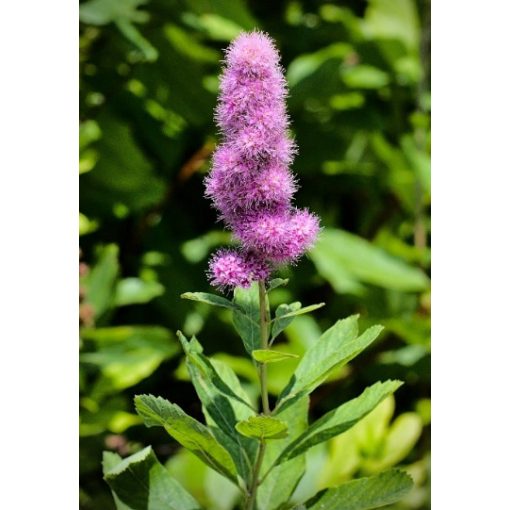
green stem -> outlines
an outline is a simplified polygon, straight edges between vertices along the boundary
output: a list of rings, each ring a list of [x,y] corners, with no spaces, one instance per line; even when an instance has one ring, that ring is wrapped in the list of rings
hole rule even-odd
[[[260,341],[261,349],[268,349],[269,329],[270,318],[267,303],[267,298],[265,285],[264,281],[258,281],[259,295],[260,327]],[[256,505],[256,497],[258,486],[260,485],[259,476],[265,452],[266,445],[264,439],[260,439],[257,457],[253,471],[252,481],[249,488],[248,497],[245,508],[247,510],[254,510]],[[258,363],[258,372],[260,383],[263,414],[267,415],[271,414],[269,403],[267,384],[267,369],[265,363]]]
[[[259,448],[256,463],[254,468],[252,480],[249,491],[248,499],[246,505],[246,510],[254,510],[256,502],[256,497],[257,489],[259,485],[259,481],[258,479],[264,456],[266,446],[265,442],[262,438],[259,444]]]
[[[270,321],[267,308],[266,299],[266,291],[264,281],[258,281],[259,293],[260,323],[261,349],[268,349],[269,332],[268,328]],[[264,414],[269,415],[270,413],[267,385],[267,367],[265,363],[259,364],[259,374],[261,390],[261,395],[263,410]]]

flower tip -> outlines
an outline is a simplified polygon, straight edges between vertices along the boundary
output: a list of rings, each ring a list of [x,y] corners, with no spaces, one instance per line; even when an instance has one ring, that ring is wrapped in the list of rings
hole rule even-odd
[[[279,62],[280,58],[279,54],[271,37],[267,34],[259,30],[254,30],[250,32],[241,32],[231,43],[226,52],[226,60],[229,65],[242,65],[243,63],[271,65],[275,65]]]

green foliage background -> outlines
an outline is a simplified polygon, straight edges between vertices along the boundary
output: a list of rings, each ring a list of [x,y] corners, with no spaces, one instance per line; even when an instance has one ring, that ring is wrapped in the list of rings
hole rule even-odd
[[[295,268],[287,268],[279,276],[291,279],[289,285],[272,292],[272,304],[296,301],[327,304],[310,315],[297,317],[286,331],[286,343],[277,348],[298,355],[337,319],[358,312],[363,328],[378,322],[386,327],[379,341],[312,396],[311,415],[315,419],[378,379],[397,378],[406,382],[393,399],[386,400],[355,429],[309,452],[309,473],[297,490],[304,497],[322,487],[401,464],[414,476],[416,488],[396,509],[429,509],[430,351],[430,156],[429,5],[425,0],[314,1],[182,0],[90,0],[80,4],[80,285],[80,456],[81,474],[80,507],[84,509],[115,508],[101,473],[101,450],[109,449],[125,456],[151,443],[159,459],[207,509],[233,509],[235,495],[227,483],[176,447],[162,430],[146,429],[134,413],[133,395],[153,392],[177,403],[190,414],[201,419],[200,404],[186,376],[175,330],[199,337],[207,353],[226,362],[242,377],[247,392],[256,397],[255,373],[232,326],[229,311],[179,299],[185,291],[211,291],[204,275],[209,252],[230,241],[202,193],[210,155],[218,139],[213,119],[222,51],[239,31],[260,28],[277,40],[289,83],[288,107],[300,152],[293,167],[301,183],[295,202],[320,214],[325,228],[315,249]],[[290,358],[270,372],[271,391],[276,394],[285,384],[296,360]]]

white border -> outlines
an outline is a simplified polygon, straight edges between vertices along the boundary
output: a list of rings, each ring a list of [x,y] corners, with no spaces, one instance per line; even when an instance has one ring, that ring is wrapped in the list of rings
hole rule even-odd
[[[0,271],[1,328],[0,341],[0,439],[2,443],[2,508],[46,508],[67,510],[78,507],[78,184],[78,1],[38,2],[5,2],[0,19],[0,136],[0,218],[1,228]]]
[[[507,2],[448,2],[437,0],[432,7],[432,154],[432,286],[432,353],[432,493],[433,509],[499,509],[508,505],[509,413],[510,334],[507,324],[509,313],[510,266],[509,229],[510,216],[509,105],[510,86],[508,56],[510,49],[509,10]]]

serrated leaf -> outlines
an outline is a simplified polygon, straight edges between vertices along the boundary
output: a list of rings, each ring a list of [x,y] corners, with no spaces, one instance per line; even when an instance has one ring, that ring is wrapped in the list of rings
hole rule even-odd
[[[275,312],[275,317],[272,322],[271,331],[271,342],[288,326],[289,326],[293,319],[292,313],[300,310],[302,306],[300,302],[296,302],[289,304],[282,304],[278,306]]]
[[[343,366],[355,357],[373,342],[383,328],[379,326],[374,326],[366,330],[362,335],[358,337],[357,314],[339,321],[324,333],[314,345],[306,351],[296,369],[293,376],[280,396],[276,409],[277,413],[292,401],[304,395],[310,393],[326,379],[332,370]]]
[[[181,293],[181,298],[204,303],[215,306],[236,310],[237,308],[234,303],[224,297],[213,294],[202,292],[187,292],[182,294]]]
[[[272,363],[282,361],[289,359],[295,359],[300,357],[295,354],[291,353],[278,351],[268,349],[266,350],[256,350],[252,351],[252,358],[261,363]]]
[[[115,290],[114,303],[117,306],[124,306],[134,304],[140,304],[148,302],[154,298],[163,294],[165,289],[159,282],[153,281],[145,281],[139,278],[133,277],[125,278],[118,282]]]
[[[188,415],[178,406],[160,397],[155,397],[151,395],[140,395],[135,397],[135,406],[138,413],[144,420],[146,426],[162,426],[177,441],[211,467],[237,484],[236,469],[232,458],[225,448],[220,444],[207,427]]]
[[[267,292],[269,292],[281,286],[285,286],[289,283],[289,279],[276,278],[269,282],[268,289],[267,287]]]
[[[260,348],[260,322],[259,299],[258,287],[255,282],[249,289],[236,288],[234,292],[234,299],[233,301],[237,308],[233,312],[233,325],[243,341],[245,348],[249,354],[255,349]]]
[[[177,481],[170,476],[168,471],[159,463],[150,446],[123,460],[116,454],[109,452],[103,452],[103,474],[114,495],[117,510],[200,510],[198,503]]]
[[[223,380],[216,368],[220,364],[215,364],[202,354],[202,347],[194,337],[189,343],[182,333],[177,332],[186,353],[186,365],[193,384],[202,403],[206,420],[218,442],[229,452],[236,466],[238,472],[247,483],[251,480],[252,474],[251,467],[254,461],[257,449],[256,441],[248,439],[239,435],[235,428],[235,423],[254,415],[254,411],[249,403],[247,397],[234,373],[224,366],[220,369],[227,378],[227,382]]]
[[[239,422],[235,425],[236,430],[241,434],[247,437],[261,439],[261,440],[270,439],[280,439],[286,437],[288,434],[288,427],[286,423],[270,416],[262,415],[250,417],[246,420]]]
[[[376,407],[382,400],[391,394],[402,385],[402,382],[390,380],[383,383],[378,382],[366,389],[361,395],[354,399],[329,412],[310,426],[304,433],[288,446],[278,459],[276,465],[301,454],[313,446],[325,441],[342,433],[349,429]]]
[[[398,501],[412,489],[413,482],[410,476],[406,473],[400,470],[395,469],[375,476],[353,480],[336,487],[321,492],[305,503],[306,510],[368,510],[390,504]]]
[[[183,348],[186,354],[189,368],[196,368],[207,381],[215,387],[217,391],[229,398],[234,399],[252,410],[252,406],[236,394],[222,379],[216,371],[212,363],[206,356],[202,354],[203,349],[201,345],[194,336],[190,342],[179,330],[177,334]]]

